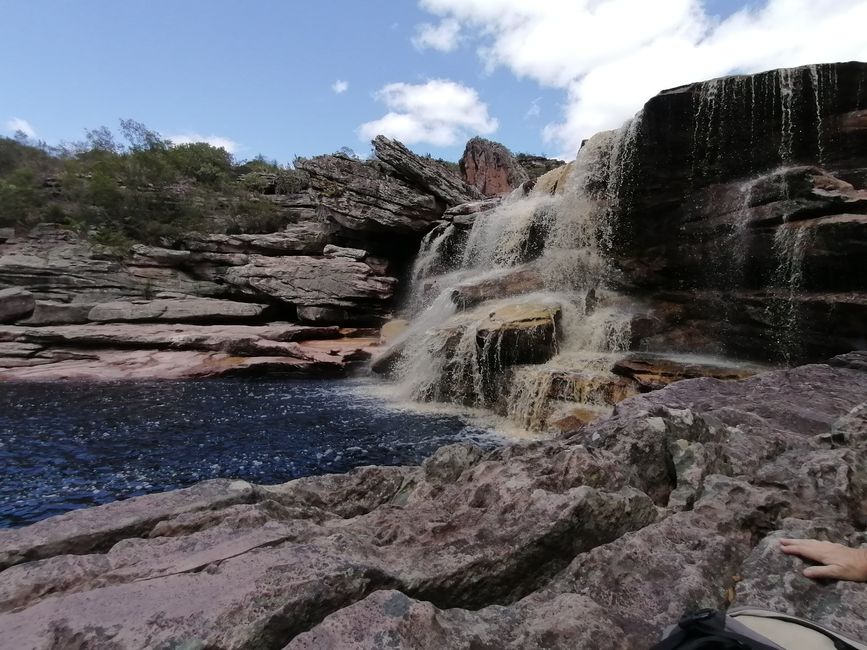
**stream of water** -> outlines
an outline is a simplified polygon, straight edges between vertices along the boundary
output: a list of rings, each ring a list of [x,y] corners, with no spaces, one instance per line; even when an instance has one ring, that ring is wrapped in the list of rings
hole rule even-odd
[[[468,440],[487,447],[503,443],[503,438],[452,413],[411,411],[389,402],[381,388],[364,381],[271,380],[265,381],[222,380],[218,381],[96,383],[0,383],[0,527],[20,526],[75,509],[138,495],[179,488],[210,478],[237,478],[261,484],[278,484],[301,476],[343,472],[359,466],[417,464],[442,445]]]

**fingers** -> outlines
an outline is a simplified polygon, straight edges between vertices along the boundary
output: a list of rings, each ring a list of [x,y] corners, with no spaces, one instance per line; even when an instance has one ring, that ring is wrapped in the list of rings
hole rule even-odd
[[[790,555],[795,555],[813,560],[820,560],[824,550],[824,544],[815,540],[785,539],[780,539],[781,551]]]
[[[840,574],[841,567],[834,565],[827,565],[823,566],[818,566],[808,567],[803,570],[803,575],[808,578],[815,579],[838,579],[842,577]]]

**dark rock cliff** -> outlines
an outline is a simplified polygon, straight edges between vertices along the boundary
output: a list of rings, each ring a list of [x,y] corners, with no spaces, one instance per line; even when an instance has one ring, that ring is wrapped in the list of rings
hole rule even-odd
[[[867,64],[857,62],[811,66],[714,80],[665,91],[650,100],[624,133],[620,143],[620,166],[608,190],[616,196],[618,216],[615,247],[624,287],[664,306],[658,311],[667,325],[655,344],[662,346],[673,340],[720,343],[714,351],[791,360],[815,358],[864,345],[867,316],[867,131]]]

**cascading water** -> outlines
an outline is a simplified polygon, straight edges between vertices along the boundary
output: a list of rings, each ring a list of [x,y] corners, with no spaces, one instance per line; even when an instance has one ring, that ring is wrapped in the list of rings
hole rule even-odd
[[[809,200],[810,166],[837,155],[836,84],[832,67],[816,66],[749,76],[730,77],[669,90],[619,131],[598,134],[584,144],[567,177],[543,185],[557,192],[509,196],[493,209],[484,205],[466,206],[438,224],[424,240],[413,271],[411,295],[406,308],[409,327],[387,356],[404,398],[449,402],[491,409],[530,429],[549,429],[558,418],[579,418],[604,411],[642,383],[613,376],[614,363],[633,347],[678,355],[694,342],[706,354],[725,352],[750,355],[773,336],[776,344],[760,350],[756,358],[776,347],[782,359],[792,359],[799,343],[803,261],[809,246],[809,231],[790,218]],[[616,285],[646,296],[653,310],[613,290]],[[752,306],[769,295],[775,296],[766,317]],[[683,131],[684,94],[692,101],[692,120]],[[632,359],[618,363],[617,371],[630,375]],[[656,161],[672,167],[653,170]]]
[[[614,379],[608,372],[614,356],[630,347],[631,303],[608,288],[614,212],[612,206],[621,191],[639,126],[638,117],[618,131],[599,134],[582,146],[563,193],[554,196],[534,193],[524,198],[508,197],[494,209],[438,226],[424,241],[413,270],[413,286],[408,308],[414,320],[394,347],[401,351],[394,373],[405,397],[427,401],[447,401],[495,409],[528,428],[542,429],[551,413],[552,398],[600,411],[611,406],[602,389],[590,389],[592,383],[605,384],[599,376]]]

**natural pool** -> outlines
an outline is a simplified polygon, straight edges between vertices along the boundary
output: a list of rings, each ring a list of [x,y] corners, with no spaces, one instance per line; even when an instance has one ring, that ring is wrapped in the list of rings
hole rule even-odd
[[[0,383],[0,528],[25,525],[67,511],[137,495],[183,487],[212,477],[238,478],[261,484],[279,483],[302,476],[339,472],[370,464],[416,464],[442,445],[465,440],[494,446],[501,438],[452,414],[424,413],[397,408],[370,391],[365,380],[217,380],[213,381],[90,383]]]

